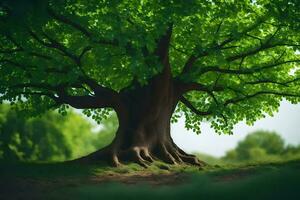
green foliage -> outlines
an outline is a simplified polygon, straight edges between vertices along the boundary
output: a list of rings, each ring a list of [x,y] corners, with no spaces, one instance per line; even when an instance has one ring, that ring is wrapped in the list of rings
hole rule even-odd
[[[80,115],[73,112],[69,112],[64,117],[54,112],[47,112],[42,117],[32,118],[23,117],[18,115],[18,111],[12,109],[7,105],[3,104],[0,108],[0,158],[9,161],[16,161],[20,160],[25,161],[60,161],[79,157],[85,155],[105,146],[109,144],[114,137],[114,132],[117,127],[117,121],[115,115],[104,121],[101,130],[92,130],[96,127]]]
[[[93,138],[93,144],[96,150],[100,149],[106,146],[111,143],[115,136],[118,126],[118,121],[117,117],[115,113],[110,113],[108,117],[101,122],[101,129],[96,132],[95,133],[96,136],[94,140]]]
[[[295,146],[290,145],[286,147],[283,139],[276,132],[262,131],[257,131],[252,133],[251,133],[243,140],[239,142],[235,149],[230,150],[226,154],[222,159],[227,162],[248,162],[276,160],[286,160],[295,159],[300,157],[300,148]]]
[[[235,124],[244,120],[251,125],[256,120],[276,112],[283,97],[293,103],[299,102],[299,82],[300,78],[299,61],[299,34],[300,4],[298,0],[258,0],[254,1],[244,0],[237,1],[213,0],[175,0],[171,1],[153,0],[125,0],[121,1],[93,0],[88,1],[78,0],[60,1],[56,0],[42,1],[31,0],[27,1],[18,1],[2,0],[0,4],[0,101],[19,102],[22,108],[29,110],[35,115],[50,109],[57,109],[65,115],[66,105],[53,101],[58,96],[57,87],[62,86],[67,88],[67,94],[71,96],[94,95],[93,88],[83,81],[89,78],[102,86],[119,92],[130,85],[135,77],[142,84],[147,84],[150,78],[162,71],[162,65],[153,53],[157,40],[165,31],[169,25],[174,24],[169,54],[173,77],[184,82],[204,84],[211,92],[199,91],[190,92],[184,96],[200,111],[209,111],[211,115],[199,116],[192,112],[183,105],[179,105],[176,111],[186,116],[186,127],[200,134],[200,121],[209,120],[213,128],[219,133],[230,133]],[[85,113],[99,122],[110,111],[88,110]],[[198,57],[189,72],[182,73],[183,67],[191,55]],[[224,89],[218,91],[213,89],[218,86]],[[175,115],[172,121],[177,121]]]
[[[239,142],[239,143],[236,149],[238,154],[238,159],[255,159],[256,154],[254,153],[261,153],[256,156],[258,156],[261,154],[268,154],[272,155],[280,154],[283,152],[284,148],[284,142],[283,140],[277,133],[273,132],[262,131],[258,131],[248,135],[243,141]]]
[[[282,155],[282,157],[283,157],[288,160],[297,159],[299,159],[300,157],[300,145],[296,146],[292,145],[288,145],[285,149]]]

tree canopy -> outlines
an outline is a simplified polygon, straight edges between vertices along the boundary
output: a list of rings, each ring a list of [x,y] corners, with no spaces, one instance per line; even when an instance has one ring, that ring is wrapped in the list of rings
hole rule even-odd
[[[173,81],[183,84],[180,102],[173,116],[173,122],[184,113],[187,127],[199,133],[201,121],[210,121],[213,128],[219,132],[230,133],[234,124],[242,120],[252,123],[266,114],[272,115],[278,108],[283,97],[293,103],[300,102],[300,89],[299,85],[300,75],[299,65],[300,59],[299,51],[300,47],[300,6],[298,0],[252,0],[174,0],[170,1],[156,0],[118,0],[114,1],[102,0],[70,0],[62,1],[56,0],[42,1],[2,0],[0,4],[0,101],[20,102],[21,107],[39,113],[49,109],[59,109],[63,114],[68,106],[84,109],[84,113],[98,121],[104,116],[108,114],[108,110],[98,108],[112,108],[118,94],[128,87],[132,87],[137,82],[141,85],[146,85],[150,79],[161,72],[163,68],[160,58],[156,53],[158,40],[167,32],[171,37],[168,51]]]

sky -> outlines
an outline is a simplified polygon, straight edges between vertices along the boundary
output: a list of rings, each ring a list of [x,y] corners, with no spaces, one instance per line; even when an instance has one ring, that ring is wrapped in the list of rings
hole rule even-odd
[[[184,150],[191,153],[194,152],[200,152],[209,154],[215,156],[219,157],[224,155],[227,151],[235,147],[240,140],[244,139],[246,135],[256,130],[262,130],[275,131],[283,137],[287,144],[293,144],[295,145],[300,144],[300,104],[293,105],[286,101],[282,101],[279,111],[272,117],[267,117],[263,119],[257,121],[253,126],[249,126],[242,122],[236,125],[233,131],[233,135],[219,135],[211,129],[209,123],[204,123],[201,128],[202,132],[199,136],[191,131],[187,131],[184,127],[184,118],[181,118],[176,124],[172,124],[171,129],[171,134],[173,139],[176,144]]]

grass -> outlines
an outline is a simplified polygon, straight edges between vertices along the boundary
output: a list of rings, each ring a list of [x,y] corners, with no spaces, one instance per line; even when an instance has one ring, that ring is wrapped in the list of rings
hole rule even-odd
[[[137,199],[141,200],[164,199],[203,199],[207,200],[212,199],[273,199],[300,199],[300,160],[294,161],[275,163],[262,163],[238,166],[232,166],[208,167],[202,170],[195,167],[179,166],[168,166],[162,163],[158,163],[146,169],[134,164],[127,165],[119,168],[112,168],[100,166],[85,166],[61,164],[34,164],[30,163],[8,164],[0,164],[0,199],[63,199],[67,200],[96,199]]]

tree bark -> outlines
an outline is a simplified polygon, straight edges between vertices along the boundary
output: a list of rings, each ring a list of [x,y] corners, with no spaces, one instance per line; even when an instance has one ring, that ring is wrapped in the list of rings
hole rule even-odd
[[[121,96],[121,104],[115,108],[119,122],[119,127],[114,141],[108,146],[85,157],[81,158],[75,161],[84,162],[106,161],[115,166],[119,166],[123,162],[136,162],[143,166],[146,166],[155,160],[160,160],[172,164],[186,163],[201,166],[205,163],[199,160],[195,156],[187,154],[174,143],[170,134],[170,120],[172,115],[179,100],[180,93],[178,95],[168,69],[165,69],[162,73],[151,79],[146,86],[141,86],[138,82],[120,92]]]

